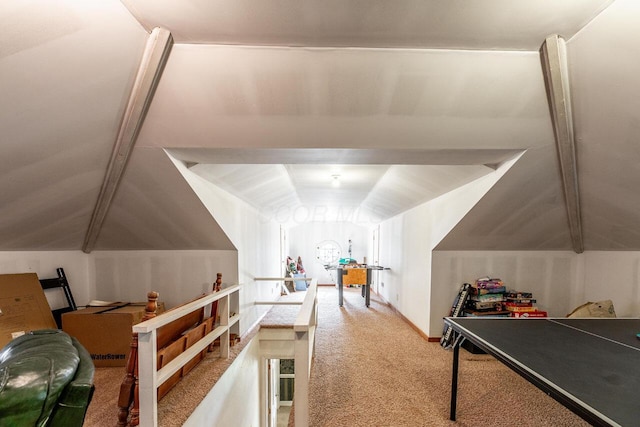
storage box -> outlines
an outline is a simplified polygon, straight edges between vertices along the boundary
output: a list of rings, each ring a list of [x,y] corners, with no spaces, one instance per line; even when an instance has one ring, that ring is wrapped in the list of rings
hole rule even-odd
[[[25,273],[23,274],[10,274],[0,275],[0,348],[4,347],[13,338],[32,330],[45,329],[58,329],[36,273]]]
[[[90,354],[96,367],[110,367],[125,366],[132,338],[132,326],[141,322],[144,316],[146,303],[114,303],[106,306],[90,307],[63,314],[62,319],[63,330],[72,336],[77,338]],[[156,314],[162,313],[164,309],[164,304],[158,301],[158,307]]]

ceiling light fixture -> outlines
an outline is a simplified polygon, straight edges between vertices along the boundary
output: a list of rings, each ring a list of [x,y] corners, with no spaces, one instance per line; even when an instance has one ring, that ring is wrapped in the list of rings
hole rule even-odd
[[[341,186],[340,177],[340,175],[332,175],[332,179],[331,183],[332,187],[337,188]]]

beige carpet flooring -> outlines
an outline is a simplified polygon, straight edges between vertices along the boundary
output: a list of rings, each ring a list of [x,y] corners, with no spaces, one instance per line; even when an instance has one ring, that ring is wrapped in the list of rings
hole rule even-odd
[[[320,287],[318,292],[319,302],[319,323],[316,336],[316,350],[310,387],[310,427],[354,426],[387,426],[391,427],[446,426],[476,427],[483,426],[547,426],[552,427],[588,426],[585,422],[488,355],[473,355],[462,349],[460,363],[458,405],[458,418],[456,422],[449,421],[449,410],[452,352],[442,349],[438,343],[429,343],[420,336],[376,295],[372,294],[370,307],[366,308],[358,288],[345,289],[345,303],[341,309],[338,305],[338,293],[335,287]],[[88,411],[85,426],[114,426],[117,418],[116,400],[123,369],[103,368],[96,371],[96,392]],[[201,399],[202,392],[182,386],[177,393],[171,392],[161,403],[165,410],[188,413]],[[208,370],[224,370],[220,362],[211,359],[192,372],[201,379]],[[180,414],[160,419],[173,418],[172,425],[179,425]],[[232,353],[237,354],[248,341],[248,336]],[[193,400],[176,403],[192,392]]]
[[[310,427],[353,426],[401,426],[405,427],[434,426],[510,426],[587,426],[588,424],[488,355],[473,355],[462,349],[460,355],[457,422],[449,421],[449,411],[452,357],[452,352],[445,350],[437,343],[429,343],[419,335],[377,296],[372,294],[370,307],[366,308],[359,289],[345,289],[345,305],[340,309],[336,290],[321,288],[319,294],[319,322],[310,390]]]

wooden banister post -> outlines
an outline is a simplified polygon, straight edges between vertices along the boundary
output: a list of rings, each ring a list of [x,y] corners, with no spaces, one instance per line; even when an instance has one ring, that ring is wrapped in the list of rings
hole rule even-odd
[[[211,330],[215,329],[217,315],[218,301],[214,301],[211,305]],[[216,281],[213,283],[212,290],[213,293],[221,291],[222,281],[222,273],[217,273]],[[209,352],[213,351],[214,343],[211,343],[208,348]]]
[[[119,394],[118,403],[119,410],[117,427],[125,427],[129,425],[134,426],[139,424],[139,408],[138,389],[139,385],[138,378],[138,333],[132,333],[132,339],[126,365],[126,375],[121,385]],[[142,321],[150,319],[156,316],[158,293],[153,291],[147,294],[147,303],[145,307],[145,314]],[[130,408],[131,410],[131,421],[128,420]]]

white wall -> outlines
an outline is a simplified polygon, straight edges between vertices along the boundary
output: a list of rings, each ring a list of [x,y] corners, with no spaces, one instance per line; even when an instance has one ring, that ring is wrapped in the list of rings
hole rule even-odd
[[[177,168],[227,235],[237,250],[237,281],[241,285],[240,296],[240,334],[245,333],[270,307],[253,305],[256,300],[273,300],[280,296],[279,284],[272,282],[255,282],[254,277],[277,277],[281,275],[280,246],[280,225],[262,215],[254,208],[236,197],[212,184],[189,170],[182,162],[172,159]]]
[[[256,336],[242,351],[225,372],[201,403],[183,425],[196,427],[205,426],[219,427],[236,426],[260,426],[260,373],[259,366],[260,360],[259,347],[259,340]]]
[[[584,287],[582,283],[582,257],[570,251],[437,251],[433,253],[432,286],[431,327],[428,336],[438,336],[442,333],[443,323],[442,318],[448,315],[452,303],[462,283],[472,283],[475,279],[486,276],[501,278],[508,289],[532,292],[539,308],[546,311],[553,317],[564,316],[581,303],[584,297]]]
[[[416,326],[427,334],[431,331],[431,315],[432,273],[431,268],[432,250],[462,218],[504,174],[518,160],[516,158],[504,164],[496,170],[472,182],[384,222],[380,224],[380,265],[392,269],[380,273],[378,291],[381,296],[388,301]],[[438,300],[435,305],[439,307]]]
[[[201,250],[203,251],[96,251],[91,253],[90,271],[95,283],[95,299],[110,301],[146,301],[146,296],[149,291],[159,292],[159,300],[165,303],[167,309],[191,300],[206,292],[210,292],[218,272],[222,273],[223,284],[238,284],[237,253],[232,251]]]
[[[95,298],[93,278],[89,273],[90,256],[80,251],[21,251],[17,252],[0,252],[0,274],[36,273],[40,279],[57,277],[56,269],[62,266],[69,281],[73,296],[77,305],[86,305],[89,300]],[[54,309],[66,306],[66,301],[61,292],[47,291],[47,296],[50,306]]]
[[[640,252],[636,251],[589,251],[579,256],[583,270],[580,274],[584,277],[584,283],[572,292],[576,293],[573,298],[574,306],[587,301],[596,301],[608,299],[612,299],[618,317],[640,317]]]
[[[303,262],[307,277],[313,277],[318,279],[318,284],[335,284],[337,279],[334,271],[326,271],[323,265],[316,257],[316,250],[319,243],[329,240],[334,241],[341,247],[341,258],[348,258],[349,238],[352,242],[352,257],[361,263],[369,253],[371,234],[366,227],[346,222],[322,222],[318,221],[303,223],[289,229],[289,254],[295,261],[299,255]]]
[[[223,273],[223,283],[238,283],[237,274],[237,256],[235,251],[201,251],[97,251],[87,254],[79,251],[25,252],[0,252],[0,274],[26,273],[31,272],[36,273],[40,279],[57,277],[56,268],[63,267],[75,301],[78,306],[83,306],[96,299],[110,301],[146,301],[147,292],[152,290],[160,293],[160,299],[169,308],[194,298],[210,290],[218,272]],[[54,292],[47,292],[47,297],[53,309],[65,305],[64,298],[58,298]]]
[[[432,296],[430,336],[438,336],[442,330],[442,317],[447,315],[452,302],[463,282],[471,282],[477,278],[488,275],[501,278],[509,289],[533,292],[539,308],[548,312],[550,317],[564,317],[579,305],[589,301],[612,300],[618,317],[640,317],[640,252],[611,252],[589,251],[582,254],[560,251],[438,251],[433,253]]]

